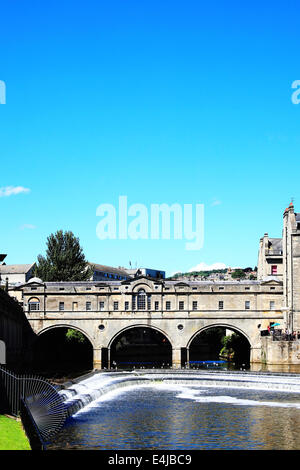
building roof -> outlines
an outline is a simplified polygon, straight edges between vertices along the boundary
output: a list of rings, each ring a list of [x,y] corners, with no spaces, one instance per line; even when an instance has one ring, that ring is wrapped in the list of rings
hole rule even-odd
[[[116,274],[121,276],[125,276],[128,277],[128,273],[125,269],[112,267],[110,266],[102,265],[94,263],[90,263],[89,261],[89,265],[94,267],[95,270],[98,271],[106,273]]]
[[[271,243],[271,248],[274,250],[282,250],[282,238],[269,238],[269,243]]]
[[[5,265],[0,265],[0,274],[25,274],[29,272],[31,268],[36,264],[34,263],[30,264],[25,264]]]

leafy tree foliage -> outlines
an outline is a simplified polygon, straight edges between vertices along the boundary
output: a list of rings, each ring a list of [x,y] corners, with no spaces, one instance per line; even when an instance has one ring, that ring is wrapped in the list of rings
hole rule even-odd
[[[80,331],[72,329],[68,329],[66,333],[66,337],[68,341],[71,341],[80,343],[84,343],[86,342],[86,338],[85,337]]]
[[[235,279],[242,279],[246,277],[246,276],[245,272],[241,269],[236,269],[232,274],[232,278]]]
[[[51,234],[47,239],[47,244],[46,257],[39,255],[35,275],[45,281],[83,281],[91,278],[93,271],[86,260],[78,239],[74,235],[71,231],[64,232],[61,229],[54,234]]]

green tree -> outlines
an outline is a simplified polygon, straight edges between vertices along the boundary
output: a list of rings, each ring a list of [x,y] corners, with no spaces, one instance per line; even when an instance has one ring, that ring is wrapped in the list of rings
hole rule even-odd
[[[68,341],[76,342],[80,343],[84,343],[86,342],[86,338],[85,337],[80,331],[72,329],[68,329],[66,333],[66,337]]]
[[[88,280],[92,277],[93,270],[86,260],[81,245],[80,247],[79,238],[76,238],[72,232],[59,230],[55,234],[51,234],[47,239],[47,244],[46,257],[39,255],[38,260],[34,275],[46,282],[57,281],[81,281]]]
[[[245,272],[241,269],[236,269],[232,274],[232,278],[235,279],[244,279],[246,276]]]

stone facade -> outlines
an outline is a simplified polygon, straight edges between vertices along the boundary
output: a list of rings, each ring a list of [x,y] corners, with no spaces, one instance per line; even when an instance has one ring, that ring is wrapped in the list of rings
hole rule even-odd
[[[173,366],[180,367],[182,349],[188,350],[192,341],[197,334],[213,326],[223,326],[241,333],[249,340],[252,362],[260,362],[260,330],[265,328],[272,322],[281,322],[283,317],[281,309],[282,297],[282,284],[277,281],[230,281],[221,283],[201,281],[193,281],[186,283],[175,281],[152,280],[144,276],[128,281],[113,281],[104,283],[86,282],[43,283],[35,280],[24,285],[22,289],[24,310],[36,334],[40,334],[52,327],[65,326],[79,330],[90,340],[94,349],[94,367],[101,367],[101,351],[104,347],[109,350],[112,343],[118,334],[128,328],[143,326],[151,327],[163,333],[170,342],[173,350]]]
[[[283,277],[283,257],[282,238],[269,238],[268,233],[265,233],[263,238],[260,239],[259,251],[258,260],[258,268],[257,275],[258,279],[263,279],[268,276],[273,276],[278,279],[282,281]]]
[[[23,364],[29,363],[31,359],[30,355],[32,342],[34,338],[34,335],[27,319],[23,311],[18,302],[12,299],[4,290],[0,288],[0,360],[0,364],[6,364],[15,368]]]
[[[8,285],[15,285],[28,282],[29,279],[33,277],[34,269],[36,265],[34,262],[33,264],[11,265],[5,265],[7,264],[0,265],[0,284],[5,285],[7,281]]]

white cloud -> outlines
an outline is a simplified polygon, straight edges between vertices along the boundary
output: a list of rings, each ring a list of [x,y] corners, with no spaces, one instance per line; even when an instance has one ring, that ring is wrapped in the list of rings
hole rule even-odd
[[[218,262],[214,263],[210,265],[206,264],[207,263],[202,262],[190,269],[189,270],[188,272],[199,271],[206,271],[215,270],[226,269],[227,267],[224,263]]]
[[[34,225],[30,224],[23,224],[20,228],[21,230],[28,229],[35,229],[38,228]]]
[[[214,200],[211,204],[211,206],[216,206],[222,204],[222,201],[218,200],[219,199],[214,199]]]
[[[5,187],[1,187],[0,190],[0,197],[6,197],[22,193],[27,193],[31,190],[22,186],[7,186]]]

